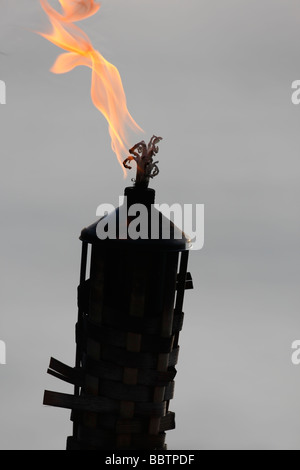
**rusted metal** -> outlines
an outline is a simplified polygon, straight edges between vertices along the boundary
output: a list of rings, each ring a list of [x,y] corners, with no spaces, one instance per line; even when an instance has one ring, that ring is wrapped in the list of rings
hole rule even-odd
[[[139,142],[129,150],[131,155],[124,160],[123,164],[126,169],[130,169],[132,168],[130,164],[134,160],[136,164],[136,178],[132,180],[135,182],[135,186],[143,189],[147,188],[150,180],[159,174],[159,170],[157,165],[158,161],[153,162],[153,157],[159,152],[158,144],[163,138],[153,135],[148,144],[148,145],[143,141]]]

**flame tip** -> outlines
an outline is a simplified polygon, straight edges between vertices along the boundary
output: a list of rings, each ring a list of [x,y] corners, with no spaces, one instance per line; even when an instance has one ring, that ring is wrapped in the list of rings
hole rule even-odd
[[[99,51],[94,49],[88,36],[74,23],[93,15],[100,9],[101,4],[92,0],[59,0],[62,12],[57,11],[45,0],[40,0],[41,6],[47,15],[52,26],[52,30],[49,34],[38,32],[36,33],[67,52],[59,55],[50,70],[55,74],[66,73],[80,65],[84,65],[92,68],[91,97],[94,105],[103,115],[109,124],[109,132],[111,139],[112,149],[116,155],[126,177],[127,173],[122,164],[122,158],[126,153],[126,130],[130,128],[137,132],[144,132],[131,116],[127,108],[126,99],[121,78],[118,69],[104,58]]]

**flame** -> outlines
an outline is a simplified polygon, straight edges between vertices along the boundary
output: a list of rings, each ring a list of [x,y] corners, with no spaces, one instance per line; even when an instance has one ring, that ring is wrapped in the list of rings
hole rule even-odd
[[[127,133],[130,128],[136,132],[143,131],[131,116],[127,108],[126,98],[121,78],[118,69],[104,58],[98,51],[94,49],[89,38],[74,22],[84,19],[93,15],[99,10],[100,5],[93,0],[59,0],[63,12],[60,13],[50,6],[47,0],[40,0],[40,4],[48,16],[52,26],[52,33],[37,33],[67,52],[60,54],[50,70],[54,73],[59,74],[68,72],[78,66],[86,66],[92,69],[91,88],[91,96],[93,104],[103,115],[107,119],[112,149],[117,156],[125,175],[126,171],[121,163],[128,154],[129,145],[127,139]]]

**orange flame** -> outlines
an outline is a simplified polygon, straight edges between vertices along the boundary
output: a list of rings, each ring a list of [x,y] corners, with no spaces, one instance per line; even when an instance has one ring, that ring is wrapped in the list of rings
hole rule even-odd
[[[47,14],[52,25],[52,30],[50,34],[38,33],[42,36],[67,52],[59,55],[51,69],[54,74],[66,73],[78,66],[86,66],[92,68],[91,97],[94,105],[107,119],[112,149],[115,153],[126,175],[122,162],[128,153],[127,131],[129,128],[137,132],[142,130],[131,116],[127,108],[126,98],[120,75],[116,67],[107,61],[98,51],[94,49],[88,37],[74,22],[84,19],[96,13],[101,6],[93,0],[58,0],[62,8],[62,13],[58,13],[55,9],[50,6],[47,0],[40,0],[41,6]]]

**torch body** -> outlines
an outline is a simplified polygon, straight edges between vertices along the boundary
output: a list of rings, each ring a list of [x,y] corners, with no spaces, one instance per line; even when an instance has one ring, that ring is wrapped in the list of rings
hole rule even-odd
[[[80,283],[78,289],[78,318],[76,326],[76,365],[72,370],[64,369],[54,359],[50,365],[50,372],[75,384],[73,397],[46,391],[44,403],[52,405],[72,408],[73,434],[67,441],[67,449],[166,449],[165,432],[175,428],[175,414],[168,408],[174,392],[174,380],[179,349],[179,336],[183,321],[182,308],[185,288],[192,288],[192,281],[187,271],[188,253],[187,240],[183,233],[175,239],[174,234],[177,229],[172,226],[170,239],[142,240],[100,240],[96,235],[96,223],[81,232],[82,253]],[[154,201],[154,192],[149,190],[140,194],[132,188],[126,188],[130,206],[137,201],[150,208]],[[171,223],[161,215],[160,224]]]

